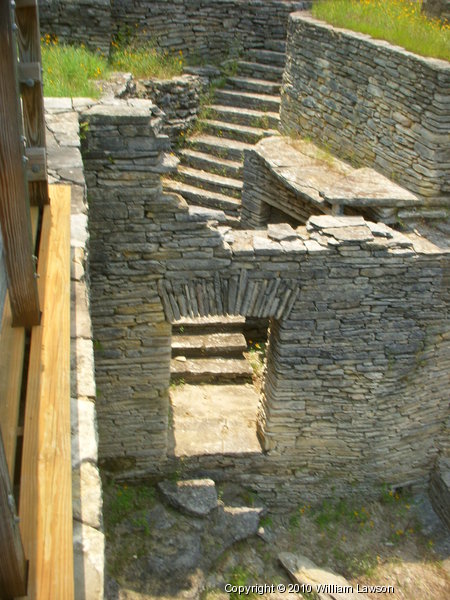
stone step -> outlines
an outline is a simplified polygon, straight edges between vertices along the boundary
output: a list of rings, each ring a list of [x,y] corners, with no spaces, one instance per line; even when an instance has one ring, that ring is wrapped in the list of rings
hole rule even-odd
[[[207,153],[227,159],[238,161],[243,161],[244,155],[244,150],[252,148],[252,144],[250,144],[225,138],[219,138],[214,136],[203,134],[190,137],[186,140],[189,147],[201,152]]]
[[[250,49],[247,55],[250,60],[264,64],[269,64],[284,67],[286,58],[285,52],[281,52],[277,51],[261,49]]]
[[[244,182],[234,179],[186,166],[180,166],[177,172],[172,176],[176,179],[190,185],[214,192],[231,196],[235,198],[240,198]]]
[[[173,382],[198,383],[250,383],[252,380],[253,371],[250,365],[245,359],[227,358],[216,357],[210,359],[194,358],[181,361],[176,358],[171,360],[171,378]]]
[[[240,124],[263,129],[277,129],[279,125],[280,119],[278,112],[268,112],[247,108],[238,108],[231,106],[223,106],[215,104],[207,107],[208,109],[208,113],[212,119]]]
[[[250,108],[254,108],[263,111],[279,112],[281,101],[279,95],[258,94],[251,92],[241,92],[236,90],[218,89],[215,93],[215,97],[216,103],[230,106]]]
[[[180,194],[189,204],[222,210],[227,214],[231,216],[238,217],[241,205],[240,200],[223,194],[202,189],[179,181],[166,179],[163,182],[164,190]]]
[[[227,123],[223,121],[209,120],[201,120],[202,130],[206,133],[222,138],[226,138],[249,143],[250,144],[256,144],[261,138],[279,134],[276,130],[265,129],[232,123]]]
[[[221,158],[187,148],[179,152],[182,163],[192,167],[206,171],[210,173],[216,173],[230,178],[241,179],[243,171],[243,165],[239,162]]]
[[[235,76],[233,77],[228,77],[227,80],[228,87],[242,91],[254,92],[255,93],[273,95],[279,94],[280,90],[280,83],[267,81],[263,79],[258,79],[246,77]]]
[[[242,354],[247,348],[245,337],[240,333],[208,333],[210,334],[173,335],[172,340],[172,356],[184,356],[187,358],[199,357],[204,358],[215,356],[242,358]]]
[[[286,42],[283,38],[282,40],[266,40],[265,43],[265,49],[278,52],[285,53],[286,51]]]
[[[207,317],[199,317],[193,318],[187,317],[183,317],[173,323],[172,328],[173,335],[196,334],[230,333],[237,332],[241,332],[245,322],[245,318],[240,316],[209,316]]]
[[[281,82],[284,69],[283,67],[272,65],[248,61],[238,61],[238,73],[248,76],[269,81]]]

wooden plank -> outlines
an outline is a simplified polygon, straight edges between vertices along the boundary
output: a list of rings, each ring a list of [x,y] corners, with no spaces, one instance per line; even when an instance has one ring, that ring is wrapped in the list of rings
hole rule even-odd
[[[73,554],[71,468],[70,403],[70,186],[50,186],[51,203],[44,208],[38,266],[39,278],[39,290],[43,311],[41,324],[32,330],[27,388],[22,465],[20,508],[21,529],[26,553],[29,559],[29,587],[28,596],[29,600],[61,598],[73,600]]]
[[[0,176],[0,219],[5,255],[5,260],[8,276],[8,282],[14,325],[29,327],[39,322],[40,314],[31,240],[30,215],[27,188],[23,163],[24,156],[21,141],[22,128],[18,97],[18,87],[15,66],[17,62],[15,51],[15,41],[12,31],[12,16],[9,2],[0,2]]]
[[[16,7],[18,8],[33,7],[37,7],[38,5],[38,0],[15,0]]]
[[[25,328],[12,327],[13,319],[9,296],[7,295],[4,308],[0,332],[0,428],[3,438],[7,464],[11,481],[14,479],[17,435],[20,404],[25,343]],[[33,242],[35,244],[38,222],[38,210],[35,206],[31,211]]]
[[[18,596],[22,596],[27,593],[27,564],[21,539],[14,499],[12,492],[3,444],[3,440],[0,431],[0,557],[0,597],[4,600],[12,600]]]
[[[45,124],[43,90],[42,81],[31,87],[22,85],[22,97],[24,128],[28,147],[38,147],[45,148]],[[16,22],[18,26],[19,57],[21,63],[38,63],[42,65],[40,43],[39,18],[37,5],[23,7],[16,5]],[[32,205],[43,205],[48,203],[48,186],[47,181],[29,181],[30,201]]]

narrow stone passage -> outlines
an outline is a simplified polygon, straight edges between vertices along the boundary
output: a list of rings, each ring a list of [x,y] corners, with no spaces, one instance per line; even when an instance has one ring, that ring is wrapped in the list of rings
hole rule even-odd
[[[195,133],[186,139],[186,145],[179,151],[180,165],[177,172],[164,180],[164,190],[181,194],[191,206],[223,211],[226,216],[226,224],[232,227],[239,227],[240,219],[244,150],[250,148],[264,137],[277,134],[279,121],[280,89],[285,59],[285,41],[273,40],[266,43],[266,48],[249,50],[245,59],[238,61],[235,75],[227,77],[226,85],[216,91],[213,103],[205,107],[204,113],[206,117],[200,119]],[[245,319],[233,318],[180,321],[173,328],[171,375],[173,383],[212,384],[232,384],[239,385],[252,382],[253,369],[243,354],[247,349],[247,341],[242,333]]]

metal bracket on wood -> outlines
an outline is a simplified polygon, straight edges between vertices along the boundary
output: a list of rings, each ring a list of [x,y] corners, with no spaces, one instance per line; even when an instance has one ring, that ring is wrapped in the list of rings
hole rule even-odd
[[[46,153],[46,149],[38,147],[29,147],[25,149],[25,154],[28,160],[26,166],[28,182],[37,181],[47,181]]]
[[[29,63],[18,63],[18,69],[19,83],[28,87],[33,87],[37,83],[42,83],[42,75],[41,66],[39,62],[31,62]]]

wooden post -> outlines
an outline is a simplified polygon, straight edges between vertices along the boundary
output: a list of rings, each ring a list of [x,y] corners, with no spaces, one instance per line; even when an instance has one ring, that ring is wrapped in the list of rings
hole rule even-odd
[[[40,319],[39,301],[33,261],[32,239],[27,185],[24,164],[26,163],[23,144],[21,140],[22,130],[16,69],[17,65],[11,3],[7,0],[0,0],[0,176],[0,218],[8,279],[8,284],[14,325],[28,327],[38,324]]]
[[[11,489],[2,436],[0,430],[0,558],[0,599],[10,600],[27,594],[27,564],[21,539],[14,499]]]
[[[40,71],[42,63],[41,59],[40,36],[38,6],[36,0],[16,0],[16,21],[18,28],[19,54],[22,77],[21,78],[21,93],[22,97],[24,126],[28,149],[38,150],[43,157],[43,168],[34,171],[35,176],[28,179],[31,205],[37,205],[41,206],[49,202],[45,155],[45,122],[43,92],[43,84]]]

